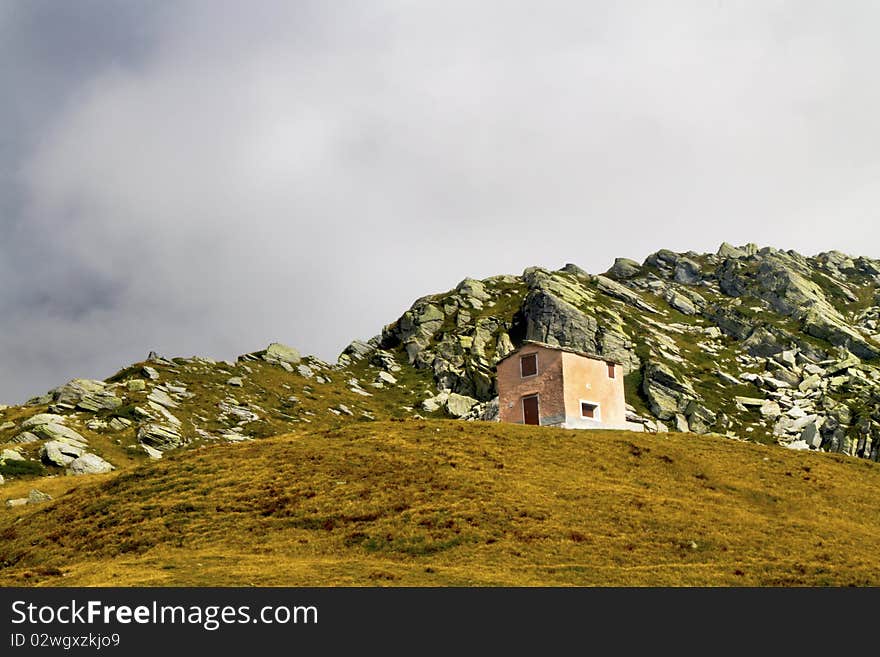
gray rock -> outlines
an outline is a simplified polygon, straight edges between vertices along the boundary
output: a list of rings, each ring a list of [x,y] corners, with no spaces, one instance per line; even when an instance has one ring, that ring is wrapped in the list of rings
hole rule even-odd
[[[355,414],[345,405],[340,403],[336,406],[336,410],[337,410],[341,413],[348,416],[352,416]]]
[[[716,370],[717,376],[724,382],[731,385],[737,386],[742,385],[742,381],[731,375],[721,370]]]
[[[27,459],[17,451],[12,449],[3,449],[0,453],[0,461],[8,462],[9,461],[24,461]]]
[[[496,397],[491,400],[474,405],[468,413],[460,418],[469,421],[498,421],[499,417],[499,413],[498,398]]]
[[[154,381],[159,379],[159,374],[157,370],[152,367],[148,366],[143,366],[142,371],[143,375],[148,379]]]
[[[456,288],[457,292],[464,296],[476,299],[480,301],[486,301],[490,299],[490,295],[486,292],[484,284],[480,281],[472,279],[464,279]]]
[[[380,371],[377,375],[376,382],[391,385],[397,384],[397,379],[393,375],[389,373],[384,371]]]
[[[454,417],[460,417],[464,416],[478,403],[477,399],[455,393],[448,394],[445,406],[448,413]]]
[[[751,356],[769,357],[782,352],[784,347],[773,333],[764,327],[759,327],[754,329],[747,339],[743,342],[743,346]]]
[[[31,489],[28,494],[27,501],[28,504],[37,504],[48,501],[52,500],[52,496],[48,494],[37,489]]]
[[[33,428],[33,433],[41,438],[52,441],[61,441],[77,445],[86,445],[87,441],[84,437],[72,429],[60,424],[50,423],[37,426]]]
[[[817,448],[820,446],[822,439],[817,423],[814,421],[805,426],[801,434],[800,439],[810,447]]]
[[[27,430],[41,425],[50,424],[65,424],[67,418],[56,414],[46,413],[42,413],[33,416],[23,421],[19,427],[23,430]]]
[[[651,412],[661,420],[673,420],[677,414],[684,412],[690,402],[694,400],[695,394],[692,388],[688,384],[681,382],[667,366],[657,361],[648,361],[643,370],[643,377],[642,388],[648,400]]]
[[[654,307],[642,300],[640,296],[626,287],[609,278],[599,275],[595,279],[598,289],[608,295],[621,300],[637,308],[646,312],[657,314],[659,312]]]
[[[526,339],[538,341],[557,346],[564,346],[592,353],[597,352],[597,338],[598,324],[595,318],[584,313],[569,303],[542,290],[536,290],[529,293],[524,302],[524,313],[526,321]]]
[[[680,312],[687,315],[693,315],[698,311],[692,301],[683,295],[671,289],[667,293],[666,299],[671,306]]]
[[[146,390],[146,382],[142,379],[132,379],[126,382],[126,387],[129,392],[140,392]]]
[[[760,408],[760,414],[769,419],[774,419],[780,416],[782,411],[778,403],[774,401],[767,400]]]
[[[22,432],[13,438],[11,442],[15,443],[24,444],[36,442],[40,440],[39,436],[31,432]]]
[[[175,408],[179,407],[179,403],[169,396],[167,392],[158,388],[156,388],[147,395],[147,400],[166,408]]]
[[[15,427],[15,423],[11,421],[7,421],[7,422],[0,423],[0,431],[4,431]]]
[[[692,401],[687,405],[687,417],[689,429],[692,433],[703,434],[710,432],[717,421],[717,417],[716,413],[699,403]]]
[[[298,350],[285,344],[274,342],[269,345],[263,352],[259,352],[259,355],[268,362],[286,362],[294,366],[301,361],[301,356]]]
[[[28,502],[28,498],[16,498],[12,499],[7,499],[4,505],[8,508],[12,508],[26,505]]]
[[[449,394],[448,392],[442,392],[437,395],[426,399],[421,404],[421,408],[427,412],[435,412],[440,410],[443,406],[448,398]]]
[[[54,402],[63,404],[67,404],[75,406],[79,404],[84,398],[104,392],[106,387],[105,383],[101,381],[82,379],[73,379],[72,381],[49,392]]]
[[[219,409],[221,410],[223,414],[237,418],[240,421],[244,423],[249,423],[259,420],[259,415],[252,411],[244,407],[230,401],[225,401],[218,404]]]
[[[94,454],[86,453],[71,462],[68,467],[66,472],[70,475],[97,474],[109,472],[115,469],[114,466],[105,460]]]
[[[158,460],[162,458],[162,452],[159,450],[154,448],[147,444],[141,444],[140,446],[143,450],[149,457],[149,458],[154,460]]]
[[[313,378],[314,374],[313,370],[309,366],[304,364],[299,364],[296,369],[300,376],[307,378]]]
[[[696,262],[690,259],[682,257],[677,260],[674,267],[674,273],[673,278],[676,282],[688,285],[697,285],[701,283],[702,277],[701,266]]]
[[[764,405],[767,400],[759,398],[755,398],[740,396],[736,396],[735,401],[745,407],[754,406],[760,407]]]
[[[636,261],[625,258],[615,258],[614,263],[608,273],[615,278],[620,279],[629,279],[638,275],[641,271],[641,265]]]
[[[182,436],[176,428],[156,423],[150,423],[140,427],[137,434],[137,438],[139,443],[153,447],[161,451],[165,451],[182,446],[185,442]]]
[[[726,258],[732,258],[739,259],[748,257],[748,254],[744,251],[731,245],[730,243],[723,242],[717,251],[717,255]]]
[[[363,360],[371,355],[375,351],[376,347],[369,343],[358,340],[354,340],[346,347],[340,355],[338,361],[339,365],[346,365]]]
[[[232,377],[227,380],[226,384],[233,387],[243,387],[243,381],[241,377],[237,377]]]
[[[54,465],[61,467],[66,467],[76,459],[84,454],[84,448],[57,441],[48,441],[42,447],[40,453],[41,460],[47,464]]]
[[[130,419],[119,417],[114,417],[109,421],[108,425],[111,430],[116,431],[121,431],[133,425]]]
[[[680,413],[676,413],[674,416],[675,426],[675,431],[677,432],[686,433],[690,431],[690,427],[684,414]]]

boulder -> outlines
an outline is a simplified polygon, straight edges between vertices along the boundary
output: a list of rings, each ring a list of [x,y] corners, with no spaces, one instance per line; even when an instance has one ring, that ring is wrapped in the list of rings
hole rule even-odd
[[[226,384],[233,387],[243,387],[243,381],[241,377],[237,377],[232,377],[227,380]]]
[[[60,424],[50,423],[33,427],[33,433],[41,438],[52,441],[59,441],[79,446],[83,446],[87,445],[87,440],[81,435],[69,427]]]
[[[597,352],[597,340],[598,324],[595,318],[582,312],[567,302],[542,290],[534,290],[527,295],[523,305],[523,313],[526,322],[525,331],[525,338],[557,346],[563,346],[591,353]]]
[[[111,430],[116,431],[121,431],[131,426],[132,424],[131,420],[121,417],[114,417],[109,421],[108,425]]]
[[[19,434],[13,438],[11,442],[16,443],[23,444],[37,442],[40,440],[39,436],[31,432],[26,431]]]
[[[492,297],[486,292],[484,284],[480,281],[467,278],[460,282],[456,288],[455,288],[458,293],[467,298],[475,299],[481,301],[487,301]]]
[[[263,359],[269,362],[277,361],[280,362],[286,362],[292,365],[299,363],[301,359],[300,353],[295,348],[279,343],[271,343],[267,348],[263,354]]]
[[[768,400],[768,401],[761,405],[760,410],[761,415],[770,419],[774,419],[780,416],[782,411],[778,403],[777,402]]]
[[[154,448],[147,444],[141,444],[140,446],[150,459],[157,460],[162,458],[162,452]]]
[[[338,364],[344,366],[363,360],[371,355],[375,351],[376,347],[372,344],[359,340],[354,340],[342,351],[337,360]]]
[[[314,375],[314,372],[310,366],[304,364],[300,364],[296,366],[296,370],[300,376],[311,379]]]
[[[161,451],[165,451],[182,446],[185,442],[182,436],[176,428],[156,423],[149,423],[140,427],[137,434],[137,438],[139,443],[153,447]]]
[[[616,258],[612,267],[607,273],[617,279],[629,279],[638,275],[641,271],[641,265],[636,261],[625,258]]]
[[[27,430],[41,425],[50,424],[64,424],[66,421],[66,417],[55,414],[46,413],[42,413],[33,416],[23,421],[19,427],[23,430]]]
[[[464,416],[478,403],[477,399],[455,393],[452,393],[448,395],[445,405],[447,412],[454,417],[460,417]]]
[[[66,467],[77,458],[84,454],[84,448],[57,441],[47,441],[42,447],[40,453],[41,460],[45,463],[62,467]]]
[[[642,388],[648,400],[651,412],[661,420],[673,420],[677,414],[684,412],[688,405],[696,396],[694,391],[689,385],[678,380],[675,374],[665,365],[657,361],[648,361],[643,369],[643,375]]]
[[[763,327],[757,327],[751,333],[747,339],[743,342],[743,346],[751,356],[769,357],[782,352],[784,347],[774,333]]]
[[[115,469],[113,465],[95,454],[86,453],[72,461],[69,465],[66,472],[70,475],[97,474],[109,472]]]
[[[166,408],[177,408],[180,404],[172,398],[168,393],[158,388],[156,388],[147,395],[147,400]]]
[[[748,257],[748,254],[744,251],[726,242],[723,242],[717,251],[717,255],[723,258],[730,258],[739,259]]]
[[[397,383],[397,379],[393,375],[389,373],[384,371],[380,371],[377,375],[375,380],[377,383],[381,383],[390,385],[394,385]]]
[[[697,309],[692,301],[683,295],[671,289],[667,293],[666,301],[674,308],[680,312],[687,315],[694,315],[697,313]]]
[[[4,462],[13,461],[25,461],[26,459],[22,454],[15,450],[11,449],[3,449],[0,453],[0,461]]]
[[[101,381],[85,379],[74,379],[66,384],[50,391],[54,402],[76,406],[86,397],[104,392],[106,387],[105,383]]]
[[[132,379],[126,382],[126,387],[129,392],[140,392],[146,390],[146,382],[142,379]]]
[[[52,496],[48,494],[37,489],[31,489],[28,494],[27,499],[27,504],[37,504],[51,500]]]
[[[676,262],[674,268],[673,280],[679,283],[690,285],[699,285],[702,281],[701,266],[696,262],[688,258],[681,257]]]

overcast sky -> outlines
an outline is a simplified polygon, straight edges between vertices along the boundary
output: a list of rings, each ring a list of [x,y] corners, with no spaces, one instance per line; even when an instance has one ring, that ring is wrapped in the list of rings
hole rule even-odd
[[[640,260],[660,248],[714,252],[722,241],[792,248],[808,255],[831,249],[880,258],[880,84],[880,3],[855,1],[535,2],[395,2],[0,0],[0,396],[0,401],[18,403],[77,376],[103,378],[154,350],[166,355],[230,358],[280,340],[331,361],[352,338],[368,338],[399,316],[419,296],[452,288],[462,279],[575,263],[591,272],[604,272],[618,255]]]

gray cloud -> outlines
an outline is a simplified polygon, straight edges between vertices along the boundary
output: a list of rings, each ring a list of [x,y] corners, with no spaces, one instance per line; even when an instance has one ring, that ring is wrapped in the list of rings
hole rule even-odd
[[[834,248],[876,257],[880,130],[874,124],[880,105],[875,79],[877,8],[870,3],[580,3],[339,3],[276,2],[77,3],[76,12],[54,3],[21,3],[0,9],[0,60],[15,64],[3,73],[2,88],[16,90],[14,107],[0,110],[3,240],[0,251],[0,397],[16,402],[76,375],[104,377],[153,348],[170,355],[197,354],[228,358],[279,339],[331,360],[350,339],[375,334],[420,295],[453,287],[460,279],[574,262],[591,271],[604,271],[616,255],[640,258],[659,248],[714,250],[721,241],[756,242],[813,253]]]

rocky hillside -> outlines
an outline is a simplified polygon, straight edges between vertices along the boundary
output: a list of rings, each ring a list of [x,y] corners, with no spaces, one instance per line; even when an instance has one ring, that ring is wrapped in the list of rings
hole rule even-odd
[[[465,280],[449,293],[424,297],[369,345],[354,344],[342,358],[355,359],[384,351],[402,351],[410,365],[430,372],[437,387],[486,401],[493,397],[493,364],[526,338],[609,356],[625,363],[628,400],[648,431],[712,432],[764,442],[778,441],[794,448],[814,448],[878,460],[880,408],[880,335],[878,297],[880,262],[829,251],[809,258],[792,251],[723,244],[716,254],[676,253],[663,249],[640,263],[620,257],[604,275],[591,275],[571,263],[556,272],[530,267],[520,277],[502,276],[481,281]]]
[[[848,454],[877,461],[880,448],[880,345],[880,262],[829,251],[810,258],[791,251],[723,244],[716,254],[657,252],[641,263],[619,258],[603,275],[591,275],[572,264],[555,271],[529,267],[521,276],[497,276],[481,281],[465,279],[451,291],[423,297],[375,338],[347,346],[337,364],[329,364],[277,343],[228,363],[199,357],[166,359],[156,355],[124,369],[106,381],[74,380],[18,407],[0,407],[0,476],[15,479],[62,473],[90,475],[160,457],[169,450],[218,442],[238,442],[285,433],[305,426],[334,428],[348,423],[423,417],[457,417],[492,420],[497,412],[493,366],[526,338],[606,355],[624,363],[631,419],[642,422],[647,430],[722,434],[733,438]],[[36,496],[11,500],[11,505],[40,501]]]

